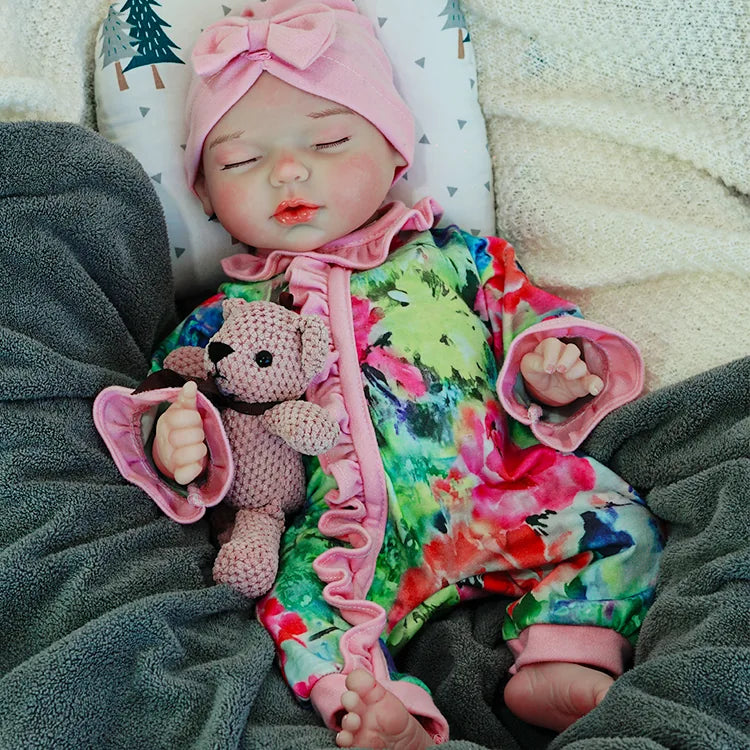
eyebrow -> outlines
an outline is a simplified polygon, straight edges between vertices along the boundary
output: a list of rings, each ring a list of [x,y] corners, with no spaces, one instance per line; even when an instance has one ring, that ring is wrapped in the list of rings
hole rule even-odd
[[[308,113],[307,117],[314,119],[317,119],[334,115],[345,114],[355,114],[352,110],[343,106],[339,106],[333,107],[324,110]]]
[[[235,132],[219,136],[212,140],[208,147],[209,150],[216,146],[228,141],[236,139],[240,137],[244,134],[244,131],[237,131]]]
[[[352,110],[343,106],[337,106],[322,110],[308,113],[307,117],[314,119],[318,119],[330,116],[345,114],[343,115],[355,114]],[[237,131],[235,132],[219,136],[212,140],[208,146],[208,151],[215,147],[230,140],[234,140],[241,137],[245,131]]]

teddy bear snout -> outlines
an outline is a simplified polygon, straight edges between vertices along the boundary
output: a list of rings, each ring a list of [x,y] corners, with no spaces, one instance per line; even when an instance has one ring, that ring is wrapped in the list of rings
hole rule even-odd
[[[216,364],[223,359],[234,352],[234,349],[230,346],[222,342],[209,342],[207,349],[209,358],[212,363]]]

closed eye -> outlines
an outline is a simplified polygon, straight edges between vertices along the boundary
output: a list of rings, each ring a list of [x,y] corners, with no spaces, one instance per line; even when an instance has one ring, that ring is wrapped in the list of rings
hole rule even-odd
[[[234,163],[227,164],[222,167],[222,171],[225,170],[229,170],[238,167],[253,163],[259,160],[257,156],[253,158]]]
[[[345,137],[335,141],[318,144],[314,145],[316,150],[324,150],[336,147],[342,145],[352,139],[349,137]]]

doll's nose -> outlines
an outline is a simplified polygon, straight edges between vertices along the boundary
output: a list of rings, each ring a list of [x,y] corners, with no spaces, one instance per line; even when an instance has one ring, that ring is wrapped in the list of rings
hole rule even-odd
[[[278,157],[273,167],[270,177],[271,182],[274,187],[279,187],[285,184],[301,181],[305,181],[309,176],[309,171],[300,159],[291,154],[285,154]]]
[[[209,358],[212,363],[216,364],[225,357],[234,352],[233,347],[221,342],[209,342],[207,349]]]

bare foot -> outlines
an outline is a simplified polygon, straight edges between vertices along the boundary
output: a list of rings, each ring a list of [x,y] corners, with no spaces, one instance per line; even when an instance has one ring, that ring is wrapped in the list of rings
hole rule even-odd
[[[594,708],[601,702],[614,681],[612,677],[600,671],[579,664],[549,662],[524,666],[511,679],[505,687],[504,696],[506,705],[516,716],[532,724],[560,732]]]
[[[340,748],[358,747],[394,750],[422,750],[435,744],[416,718],[409,713],[403,703],[394,695],[388,691],[365,670],[358,669],[353,671],[347,676],[346,683],[347,691],[342,695],[341,703],[348,712],[342,719],[342,730],[337,734],[336,743]]]

